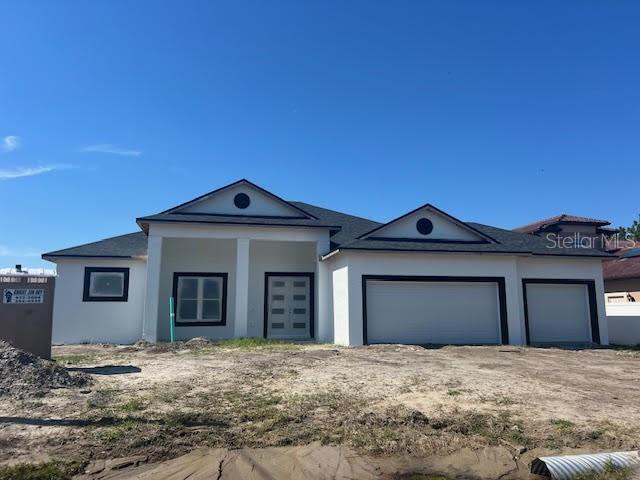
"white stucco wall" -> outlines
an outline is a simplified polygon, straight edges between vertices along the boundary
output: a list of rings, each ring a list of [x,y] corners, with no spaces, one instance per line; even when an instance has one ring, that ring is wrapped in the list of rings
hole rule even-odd
[[[151,298],[147,302],[155,302],[158,306],[157,322],[158,326],[158,340],[165,340],[169,338],[168,298],[172,294],[173,272],[228,272],[227,322],[225,326],[176,327],[177,339],[187,339],[196,336],[204,336],[210,338],[230,338],[238,335],[239,327],[236,320],[237,308],[236,301],[237,283],[243,284],[244,280],[236,275],[238,242],[248,243],[248,274],[246,278],[247,297],[246,304],[246,332],[240,336],[262,336],[264,323],[264,273],[268,271],[281,272],[313,272],[316,293],[315,300],[315,335],[318,339],[319,326],[324,317],[324,325],[330,322],[330,308],[320,309],[320,301],[331,302],[325,298],[328,289],[321,281],[317,265],[319,253],[327,253],[329,246],[329,229],[315,229],[291,227],[273,227],[183,224],[152,224],[150,230],[150,237],[162,237],[160,277],[157,299]],[[148,318],[147,323],[152,324],[154,320]]]
[[[248,336],[262,337],[264,333],[264,305],[265,283],[265,272],[293,272],[312,273],[314,277],[315,297],[314,314],[317,320],[318,316],[318,294],[317,262],[315,256],[316,248],[315,244],[308,242],[284,242],[262,241],[257,240],[250,243],[248,331]],[[316,321],[314,336],[317,336],[318,322]]]
[[[144,260],[60,259],[56,262],[58,275],[54,296],[52,343],[57,344],[65,344],[95,342],[131,344],[141,339],[146,277],[146,264]],[[85,267],[128,267],[130,271],[128,298],[127,302],[83,302],[84,274]]]
[[[640,305],[637,301],[627,303],[618,303],[606,304],[607,321],[609,332],[609,339],[611,344],[622,345],[640,345]]]
[[[599,323],[600,341],[601,345],[609,345],[609,339],[604,300],[604,288],[602,266],[602,259],[579,258],[542,256],[520,257],[517,262],[519,284],[523,278],[594,280]],[[523,298],[521,293],[520,298],[521,310],[523,310]]]
[[[505,277],[505,284],[509,337],[510,344],[524,344],[526,340],[523,305],[522,278],[563,278],[595,280],[598,305],[601,344],[609,344],[604,311],[601,261],[597,259],[577,259],[562,257],[521,257],[505,255],[418,253],[393,253],[344,251],[328,259],[333,278],[333,301],[335,342],[347,345],[361,345],[363,341],[362,328],[363,315],[362,306],[362,275],[464,276]]]
[[[184,213],[208,213],[232,215],[244,215],[248,216],[255,215],[280,216],[300,217],[304,215],[299,211],[283,203],[248,185],[242,184],[217,193],[212,197],[203,199],[200,201],[179,210]],[[244,209],[240,209],[234,205],[234,197],[239,193],[244,193],[248,195],[250,199],[250,205]]]
[[[226,325],[214,326],[176,326],[176,340],[185,340],[198,336],[221,339],[232,338],[234,334],[234,306],[236,290],[235,288],[236,244],[235,240],[163,238],[158,311],[158,340],[165,341],[170,339],[169,308],[169,300],[173,292],[173,276],[175,272],[228,273],[227,292]]]

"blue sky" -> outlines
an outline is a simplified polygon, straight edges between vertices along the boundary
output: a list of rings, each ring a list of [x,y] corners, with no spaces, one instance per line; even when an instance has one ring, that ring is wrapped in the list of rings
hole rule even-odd
[[[385,221],[428,201],[462,219],[509,228],[561,212],[609,219],[616,225],[629,223],[640,211],[636,176],[640,152],[640,3],[631,1],[543,1],[517,2],[463,1],[337,2],[194,1],[97,1],[0,2],[0,204],[2,208],[0,265],[50,266],[38,254],[136,230],[135,217],[158,212],[244,176],[280,196]]]

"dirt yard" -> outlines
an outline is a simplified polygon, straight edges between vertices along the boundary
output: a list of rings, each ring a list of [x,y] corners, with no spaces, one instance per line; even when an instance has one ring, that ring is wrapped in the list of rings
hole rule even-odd
[[[92,386],[54,390],[42,396],[18,399],[0,396],[0,462],[8,463],[58,460],[83,470],[88,463],[103,459],[138,456],[135,463],[150,463],[175,458],[201,447],[243,448],[284,447],[313,444],[345,447],[366,456],[378,458],[432,458],[491,449],[507,453],[512,462],[504,478],[526,478],[527,463],[538,454],[630,450],[640,448],[640,352],[631,350],[570,350],[509,347],[449,347],[434,349],[406,346],[373,346],[357,348],[311,345],[192,342],[188,344],[126,347],[78,345],[53,348],[55,360],[70,370],[88,373],[93,379]]]

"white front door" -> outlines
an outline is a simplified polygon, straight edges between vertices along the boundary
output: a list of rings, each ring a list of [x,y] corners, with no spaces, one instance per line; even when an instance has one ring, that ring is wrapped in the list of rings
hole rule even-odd
[[[283,276],[268,275],[267,279],[266,320],[266,329],[267,337],[277,339],[310,339],[311,299],[311,282],[309,276]]]

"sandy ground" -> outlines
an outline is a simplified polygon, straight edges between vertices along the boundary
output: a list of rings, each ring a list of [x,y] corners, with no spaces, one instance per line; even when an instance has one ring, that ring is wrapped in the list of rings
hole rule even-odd
[[[53,355],[61,363],[92,375],[95,384],[82,390],[60,389],[40,398],[18,401],[0,397],[0,462],[34,461],[52,458],[82,462],[139,454],[150,462],[174,458],[198,448],[256,448],[311,444],[345,445],[362,455],[423,458],[489,447],[509,450],[521,474],[530,458],[545,453],[640,449],[640,352],[623,350],[572,350],[507,347],[448,347],[437,349],[394,345],[352,348],[318,345],[269,346],[260,348],[233,348],[204,344],[188,348],[91,346],[87,345],[55,347]]]

